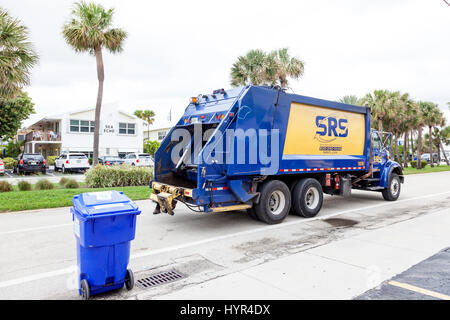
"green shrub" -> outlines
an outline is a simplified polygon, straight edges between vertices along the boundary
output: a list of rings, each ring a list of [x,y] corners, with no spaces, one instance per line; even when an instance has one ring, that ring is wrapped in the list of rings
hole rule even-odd
[[[55,160],[59,157],[57,156],[48,156],[47,159],[47,163],[49,166],[53,166],[55,162]]]
[[[7,192],[12,191],[12,187],[11,184],[6,181],[0,181],[0,192]]]
[[[134,186],[141,186],[148,185],[153,177],[153,169],[146,167],[136,167],[128,165],[114,166],[106,166],[98,165],[88,170],[86,174],[86,183],[88,187],[93,188],[113,187]]]
[[[5,168],[6,169],[10,170],[14,168],[13,167],[17,165],[17,160],[16,160],[12,158],[7,157],[3,159],[4,164]]]
[[[59,184],[62,186],[64,186],[69,180],[68,178],[64,177],[63,177],[59,180]]]
[[[411,166],[411,167],[416,168],[417,168],[417,162],[418,161],[414,160],[410,162]],[[427,166],[428,162],[425,160],[421,160],[421,167],[424,168]]]
[[[32,188],[30,183],[26,181],[19,181],[18,184],[18,189],[21,191],[30,191]]]
[[[46,190],[53,189],[54,187],[54,186],[49,180],[45,179],[41,179],[36,183],[35,188],[37,190]]]
[[[73,179],[69,179],[66,183],[65,186],[66,188],[71,189],[75,189],[79,188],[79,185],[77,181]]]

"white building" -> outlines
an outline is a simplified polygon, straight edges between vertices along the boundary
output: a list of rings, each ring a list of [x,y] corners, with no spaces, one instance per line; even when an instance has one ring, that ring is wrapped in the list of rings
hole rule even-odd
[[[144,126],[144,130],[143,137],[145,140],[156,141],[161,142],[169,132],[173,126],[175,126],[176,122],[172,123],[168,122],[161,122],[153,124],[152,124],[148,130],[145,124]]]
[[[26,136],[25,143],[25,152],[40,152],[45,157],[67,152],[76,152],[85,153],[88,157],[92,157],[93,151],[94,124],[95,116],[95,107],[74,111],[51,116],[47,116],[31,125],[26,129],[30,131]],[[110,155],[124,157],[126,154],[136,152],[143,152],[143,121],[132,115],[119,109],[117,104],[106,104],[102,106],[100,125],[99,148],[99,156]]]

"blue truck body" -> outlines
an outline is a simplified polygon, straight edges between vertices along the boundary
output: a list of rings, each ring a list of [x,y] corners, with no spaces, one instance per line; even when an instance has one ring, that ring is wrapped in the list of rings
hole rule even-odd
[[[154,181],[150,184],[153,190],[151,197],[157,204],[156,214],[161,210],[173,214],[176,202],[180,201],[192,208],[202,212],[250,209],[261,200],[261,186],[273,180],[281,181],[293,192],[295,185],[307,178],[317,180],[321,187],[320,193],[349,195],[351,188],[389,193],[390,178],[395,172],[398,192],[403,179],[401,166],[390,159],[389,151],[383,145],[379,133],[371,128],[370,108],[351,105],[288,93],[279,88],[251,85],[225,91],[221,89],[192,99],[184,114],[166,136],[155,155]],[[294,203],[294,196],[288,201]],[[286,206],[292,206],[286,201]]]

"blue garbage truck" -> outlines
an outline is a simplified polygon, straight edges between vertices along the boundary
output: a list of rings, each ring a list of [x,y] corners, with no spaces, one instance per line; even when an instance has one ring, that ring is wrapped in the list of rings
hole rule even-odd
[[[388,149],[383,142],[381,133],[371,128],[371,111],[369,107],[351,105],[289,93],[280,87],[258,86],[249,85],[239,88],[214,90],[211,94],[202,94],[192,98],[183,115],[165,137],[155,155],[154,180],[149,183],[152,190],[150,198],[156,203],[154,214],[164,212],[173,216],[177,202],[181,202],[194,211],[203,212],[221,212],[245,209],[252,218],[270,224],[281,223],[289,213],[305,217],[312,217],[318,214],[322,206],[324,194],[348,197],[353,189],[380,192],[385,200],[394,201],[398,199],[404,178],[401,165],[391,159]]]

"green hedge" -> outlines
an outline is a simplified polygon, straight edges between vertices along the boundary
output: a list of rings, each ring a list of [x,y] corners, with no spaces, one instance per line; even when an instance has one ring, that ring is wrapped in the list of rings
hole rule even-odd
[[[59,156],[48,156],[47,159],[47,164],[50,166],[54,165],[55,161],[58,157]]]
[[[151,168],[145,167],[136,167],[128,165],[114,166],[108,166],[98,165],[93,167],[86,172],[86,183],[88,187],[93,188],[118,187],[133,186],[143,186],[148,185],[153,178],[153,173]]]
[[[426,160],[421,160],[421,168],[425,168],[427,165],[428,164]],[[411,166],[411,167],[416,168],[417,168],[417,162],[418,161],[414,160],[410,162]]]
[[[14,159],[9,157],[5,157],[3,160],[5,166],[5,170],[6,169],[10,170],[13,169],[13,166],[17,165],[17,160]]]

